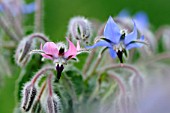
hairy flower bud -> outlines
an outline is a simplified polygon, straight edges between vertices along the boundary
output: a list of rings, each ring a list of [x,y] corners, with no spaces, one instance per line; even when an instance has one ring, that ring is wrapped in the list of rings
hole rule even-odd
[[[30,58],[30,54],[29,53],[32,47],[32,41],[33,43],[32,39],[31,39],[28,37],[27,37],[22,40],[21,41],[18,46],[16,50],[15,56],[15,60],[18,65],[20,66],[24,66],[28,63],[26,62],[29,62]]]
[[[88,41],[92,34],[91,31],[91,25],[89,21],[83,17],[74,17],[70,20],[68,28],[68,35],[72,37],[71,38],[78,40],[82,40],[80,41],[84,42],[88,43]]]
[[[46,102],[45,105],[46,109],[46,113],[59,113],[60,111],[60,101],[58,96],[53,93],[52,82],[53,73],[52,75],[51,73],[48,77],[47,83],[48,85],[48,94],[46,98]]]
[[[27,83],[26,83],[23,90],[23,94],[22,105],[21,105],[23,110],[27,112],[28,111],[29,111],[32,106],[37,93],[37,90],[34,85],[33,85],[29,82]]]
[[[16,50],[15,56],[15,60],[18,65],[21,66],[25,66],[29,61],[31,57],[31,54],[29,54],[31,49],[33,49],[34,45],[35,45],[34,40],[36,38],[43,40],[45,42],[49,41],[47,37],[43,34],[39,33],[36,33],[32,34],[22,39],[19,44]]]
[[[47,97],[46,110],[47,113],[59,113],[60,111],[60,103],[59,99],[56,95],[54,96],[49,96]]]

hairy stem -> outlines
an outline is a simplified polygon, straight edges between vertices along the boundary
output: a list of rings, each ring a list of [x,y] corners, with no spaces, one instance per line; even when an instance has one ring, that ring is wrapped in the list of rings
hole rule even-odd
[[[95,62],[94,67],[93,65],[92,70],[93,71],[89,72],[89,74],[91,77],[95,72],[97,68],[103,57],[102,56],[107,49],[107,47],[103,47],[99,53],[97,60]]]
[[[156,55],[150,59],[146,60],[146,64],[145,65],[153,64],[154,62],[165,59],[169,59],[170,57],[170,53],[164,53]]]
[[[29,37],[32,39],[37,38],[41,39],[45,42],[48,42],[49,40],[44,34],[40,33],[34,33],[28,36]]]
[[[33,78],[31,82],[33,83],[31,84],[35,84],[35,83],[40,76],[50,70],[56,69],[52,66],[47,66],[49,65],[45,66],[36,73]]]
[[[43,5],[42,1],[44,0],[36,0],[35,3],[36,1],[36,6],[35,19],[35,32],[42,32],[43,28],[43,24],[42,26],[43,22],[42,23],[43,19]]]
[[[50,73],[47,80],[48,88],[48,92],[51,97],[53,93],[52,85],[51,82],[52,84],[52,78],[53,74],[51,73]]]
[[[89,70],[90,64],[91,64],[96,52],[96,48],[95,50],[94,48],[88,57],[83,67],[83,72],[82,70],[84,77],[86,75],[88,68]]]
[[[47,82],[45,81],[42,86],[37,99],[40,100],[43,93],[45,89]]]
[[[100,73],[105,72],[111,69],[120,68],[124,68],[130,70],[135,73],[136,76],[140,76],[141,77],[140,73],[139,72],[136,68],[131,65],[127,64],[122,64],[124,65],[120,64],[115,64],[107,66],[106,66],[99,69],[98,72]]]
[[[120,91],[121,94],[125,95],[126,92],[125,88],[126,89],[124,84],[123,83],[121,79],[112,73],[111,72],[107,72],[107,73],[110,77],[116,81],[119,87]]]

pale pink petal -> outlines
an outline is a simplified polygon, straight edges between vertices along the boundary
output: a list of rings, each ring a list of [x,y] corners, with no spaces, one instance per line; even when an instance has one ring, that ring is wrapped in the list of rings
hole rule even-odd
[[[40,50],[44,49],[43,48],[42,42],[40,45]]]
[[[67,58],[74,58],[75,57],[77,53],[77,49],[73,43],[67,38],[66,38],[69,43],[69,48],[67,52],[66,51],[64,56]]]
[[[44,58],[48,59],[53,60],[53,57],[46,54],[42,54],[44,53],[41,54]]]
[[[77,50],[78,52],[81,48],[80,47],[80,41],[78,39],[77,44]]]
[[[52,55],[56,57],[58,56],[58,52],[57,45],[53,42],[46,42],[43,47],[42,49],[45,53],[46,54]]]

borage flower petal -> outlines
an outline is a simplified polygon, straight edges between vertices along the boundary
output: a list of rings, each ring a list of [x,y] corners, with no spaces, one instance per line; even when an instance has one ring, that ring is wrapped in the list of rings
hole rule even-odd
[[[77,54],[77,49],[73,43],[67,38],[66,38],[69,43],[69,48],[67,52],[66,51],[64,56],[68,59],[74,58]]]
[[[46,58],[48,58],[45,56],[49,55],[47,56],[52,56],[57,58],[58,56],[58,52],[59,52],[57,48],[57,45],[53,42],[46,42],[43,47],[42,49],[43,51],[46,55],[43,56]]]
[[[137,39],[137,30],[135,22],[133,20],[134,26],[133,31],[129,34],[125,36],[124,42],[125,44],[126,45],[133,41]]]
[[[144,29],[147,29],[149,26],[149,22],[147,14],[144,12],[139,12],[134,16],[134,20],[138,29],[141,31]]]
[[[121,35],[120,30],[116,23],[114,21],[111,16],[110,16],[106,24],[104,31],[104,36],[108,39],[115,44],[119,43]]]
[[[138,42],[131,42],[133,43],[129,43],[126,47],[127,50],[129,50],[133,48],[139,48],[143,46],[145,44]],[[140,36],[142,37],[138,40],[140,41],[144,41],[144,36]]]
[[[88,46],[85,48],[90,49],[95,48],[99,46],[105,46],[111,48],[113,46],[111,44],[105,41],[100,41],[96,43],[92,46]]]
[[[109,52],[111,57],[114,58],[118,57],[117,56],[117,53],[111,48],[109,48]]]

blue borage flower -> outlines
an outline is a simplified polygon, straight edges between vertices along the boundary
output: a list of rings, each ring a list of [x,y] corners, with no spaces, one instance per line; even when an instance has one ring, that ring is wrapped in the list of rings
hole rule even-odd
[[[3,2],[3,0],[1,4],[0,2],[0,12],[3,12],[6,6],[10,11],[11,11],[14,16],[16,16],[20,9],[23,14],[28,14],[33,13],[36,9],[36,7],[35,2],[34,2],[27,4],[22,4],[21,7],[18,7],[18,4],[14,3]]]
[[[144,41],[144,36],[141,36],[140,39],[136,39],[138,38],[138,34],[137,29],[135,23],[136,22],[132,22],[134,23],[134,27],[132,32],[128,34],[127,34],[125,30],[120,30],[120,29],[116,23],[114,21],[111,16],[110,16],[106,24],[104,31],[104,38],[102,38],[98,39],[96,43],[92,46],[86,47],[89,49],[95,48],[99,46],[104,46],[109,49],[110,56],[113,58],[116,58],[118,56],[119,59],[122,64],[123,62],[123,55],[124,53],[126,57],[127,55],[126,49],[127,50],[129,50],[133,48],[137,48],[142,47],[145,42]]]

